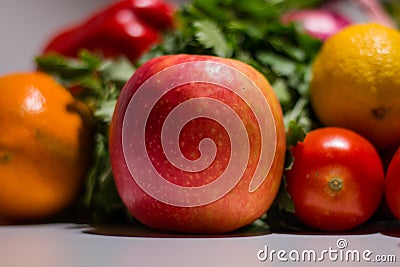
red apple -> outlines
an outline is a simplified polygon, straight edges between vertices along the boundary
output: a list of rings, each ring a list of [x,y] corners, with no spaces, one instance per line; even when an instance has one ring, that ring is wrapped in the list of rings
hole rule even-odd
[[[170,55],[156,58],[147,62],[139,68],[124,87],[118,100],[110,128],[110,149],[113,172],[118,190],[122,200],[133,216],[147,226],[158,229],[191,233],[221,233],[228,232],[249,224],[266,212],[277,194],[283,170],[285,151],[285,135],[281,107],[270,85],[263,75],[250,66],[240,61],[209,56],[195,55]]]

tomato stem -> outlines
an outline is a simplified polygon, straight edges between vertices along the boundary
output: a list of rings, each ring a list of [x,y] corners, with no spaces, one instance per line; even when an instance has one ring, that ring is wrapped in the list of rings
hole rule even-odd
[[[329,179],[328,184],[330,189],[334,191],[340,191],[343,187],[343,180],[341,178],[337,177],[333,177]]]

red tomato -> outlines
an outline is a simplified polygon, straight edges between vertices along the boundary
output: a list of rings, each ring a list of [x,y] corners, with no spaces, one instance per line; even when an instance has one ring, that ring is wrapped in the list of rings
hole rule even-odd
[[[326,127],[309,132],[304,141],[290,148],[294,158],[294,163],[292,169],[286,172],[287,189],[293,200],[295,207],[295,214],[300,221],[316,229],[331,231],[340,231],[352,229],[368,220],[378,208],[383,194],[384,186],[384,170],[379,155],[371,143],[361,136],[350,130],[333,127]]]
[[[392,158],[390,162],[386,173],[385,184],[385,196],[387,204],[389,208],[395,217],[400,220],[400,146]]]

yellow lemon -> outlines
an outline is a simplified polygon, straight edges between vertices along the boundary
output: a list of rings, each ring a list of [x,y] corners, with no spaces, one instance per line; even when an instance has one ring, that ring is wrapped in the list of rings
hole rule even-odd
[[[379,148],[393,148],[400,145],[400,31],[373,23],[350,25],[325,41],[313,64],[312,75],[310,86],[310,94],[311,104],[316,115],[322,124],[332,126],[338,126],[351,129],[365,136]]]

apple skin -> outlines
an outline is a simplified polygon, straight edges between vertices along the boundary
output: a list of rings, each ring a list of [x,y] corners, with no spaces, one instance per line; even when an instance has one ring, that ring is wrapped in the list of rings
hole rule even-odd
[[[149,60],[138,69],[124,87],[119,97],[111,123],[109,145],[113,174],[118,191],[123,202],[134,217],[145,225],[154,229],[186,233],[220,234],[232,231],[251,223],[262,215],[268,210],[277,194],[283,171],[286,146],[284,125],[281,107],[270,85],[263,75],[250,66],[240,61],[212,56],[182,54],[162,56]],[[274,153],[270,155],[271,159],[270,168],[261,184],[255,191],[249,193],[249,188],[253,174],[259,163],[261,144],[260,131],[255,116],[243,100],[225,88],[217,84],[203,83],[189,83],[178,86],[180,90],[171,91],[164,95],[164,101],[158,101],[147,120],[145,136],[147,152],[155,167],[160,174],[167,174],[165,179],[172,183],[182,186],[195,187],[207,184],[217,179],[229,162],[229,157],[232,153],[232,147],[229,142],[229,133],[215,121],[205,118],[198,118],[189,122],[183,127],[179,137],[180,148],[183,155],[192,161],[200,157],[199,146],[200,141],[205,137],[213,139],[217,150],[213,163],[207,168],[198,172],[188,173],[168,163],[168,161],[160,145],[162,122],[173,108],[186,100],[198,97],[210,97],[222,101],[234,109],[239,115],[246,128],[248,136],[250,151],[246,167],[240,179],[228,193],[212,202],[200,205],[188,206],[170,204],[155,198],[150,194],[145,192],[138,184],[132,175],[124,155],[124,150],[123,131],[127,118],[126,113],[131,99],[137,91],[149,78],[163,70],[179,64],[199,61],[214,62],[228,66],[244,74],[258,87],[268,104],[275,128]],[[178,74],[185,76],[194,71],[190,67]],[[274,129],[266,129],[272,133]],[[147,179],[145,175],[139,179]],[[223,72],[220,78],[224,79]]]

